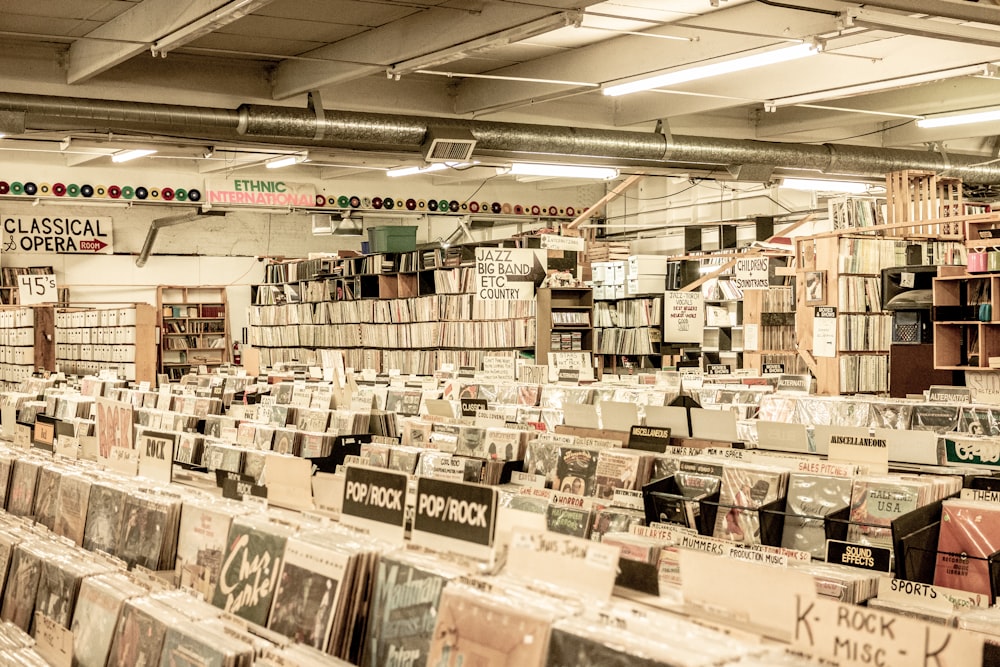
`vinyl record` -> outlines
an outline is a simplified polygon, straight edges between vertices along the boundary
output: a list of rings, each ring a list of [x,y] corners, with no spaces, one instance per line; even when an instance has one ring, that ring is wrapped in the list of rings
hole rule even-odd
[[[480,209],[480,206],[478,202],[473,201],[469,203],[469,208],[470,212],[474,213],[478,213]]]
[[[536,215],[534,216],[540,215],[541,211],[540,207],[537,205],[532,205],[530,210],[532,215]]]
[[[337,205],[336,204],[336,199],[332,196],[328,196],[327,201],[328,205],[333,206]]]
[[[186,189],[182,188],[177,188],[174,193],[175,199],[178,201],[186,201],[188,198],[188,193]]]
[[[404,200],[400,199],[396,199],[395,204],[397,209],[401,209],[405,208],[405,204]]]
[[[511,204],[507,203],[503,203],[501,206],[501,212],[506,215],[511,214],[512,210],[512,208]]]
[[[343,208],[347,208],[349,204],[349,197],[342,195],[338,197],[337,202],[338,207]]]
[[[410,198],[406,200],[405,205],[406,209],[412,211],[417,208],[417,203],[415,199]]]
[[[428,210],[433,212],[438,210],[438,201],[433,199],[432,199],[427,202],[427,206]]]
[[[325,196],[321,195],[317,195],[315,199],[317,200],[315,202],[316,206],[321,207],[325,205],[327,200]]]
[[[460,207],[463,212],[468,210],[468,204],[467,202],[463,202]]]
[[[383,204],[382,198],[377,196],[372,199],[372,207],[377,210],[382,208]]]
[[[489,203],[487,202],[480,202],[479,207],[481,212],[486,213],[490,212],[491,208]]]
[[[490,209],[493,214],[500,214],[502,210],[502,205],[498,202],[494,202],[490,205]]]
[[[197,189],[192,189],[188,191],[187,196],[189,201],[194,202],[200,201],[201,197],[201,192]]]
[[[524,212],[524,208],[522,205],[518,204],[516,205],[515,205],[513,210],[514,214],[518,215],[522,215]]]
[[[417,201],[417,209],[420,210],[425,210],[427,207],[427,203],[425,200],[421,199]]]
[[[457,213],[460,209],[460,203],[456,200],[451,200],[448,207],[450,212]]]
[[[66,186],[61,183],[55,183],[52,187],[52,191],[56,196],[63,197],[66,193]]]
[[[7,195],[10,191],[10,184],[5,181],[0,181],[0,195]]]
[[[10,193],[14,195],[20,195],[24,193],[24,185],[20,182],[12,182],[10,188]]]
[[[24,185],[24,194],[31,196],[35,195],[38,191],[37,185],[33,182],[26,182]]]
[[[566,215],[570,217],[576,216],[575,215],[575,208],[573,207],[567,207],[566,210]]]
[[[558,211],[558,215],[563,216],[565,215],[565,211],[563,208],[559,208]]]
[[[46,195],[50,194],[51,190],[51,186],[46,183],[42,183],[39,187],[39,194]]]
[[[174,200],[175,193],[173,189],[168,187],[161,190],[161,196],[163,200],[170,201]]]
[[[447,212],[449,209],[449,201],[441,199],[438,203],[438,210],[442,212]]]
[[[80,186],[80,193],[82,197],[88,198],[92,197],[94,193],[94,189],[92,185],[86,184]],[[140,187],[136,189],[136,196],[141,199],[145,199],[147,193],[145,189]],[[142,191],[142,195],[140,197],[139,193],[140,189]]]
[[[108,186],[108,195],[110,198],[117,199],[121,197],[122,192],[120,187],[116,185]]]
[[[134,195],[134,189],[130,186],[124,186],[122,189],[122,197],[126,199],[132,199]],[[71,189],[74,186],[70,186]],[[72,192],[69,193],[72,194]]]
[[[372,207],[372,198],[368,197],[363,197],[362,200],[362,207],[366,209],[371,209]]]
[[[161,196],[159,189],[155,188],[151,190],[150,189],[149,195],[150,199],[159,200]]]
[[[395,206],[395,201],[390,197],[388,197],[383,200],[383,207],[388,210],[392,210]]]
[[[106,196],[106,190],[105,186],[101,185],[94,186],[94,192],[95,196],[102,197]]]
[[[135,189],[135,195],[137,199],[143,200],[147,199],[149,193],[148,192],[147,188],[143,187],[144,186],[140,186]],[[87,196],[86,194],[83,196]]]
[[[356,196],[351,196],[349,200],[349,204],[351,208],[359,208],[361,205],[361,201],[360,197]]]

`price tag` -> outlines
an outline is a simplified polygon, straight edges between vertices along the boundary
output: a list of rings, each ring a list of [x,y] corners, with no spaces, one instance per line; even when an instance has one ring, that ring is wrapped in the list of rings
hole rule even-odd
[[[18,275],[18,284],[19,304],[26,305],[49,303],[56,303],[58,299],[58,292],[55,275],[48,274],[44,275]]]
[[[39,612],[35,612],[35,648],[48,664],[57,667],[70,667],[72,663],[73,651],[73,635],[70,630],[62,626],[50,617]]]

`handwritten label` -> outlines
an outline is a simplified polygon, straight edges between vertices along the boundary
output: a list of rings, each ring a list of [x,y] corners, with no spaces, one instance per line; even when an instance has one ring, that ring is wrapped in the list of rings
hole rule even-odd
[[[581,252],[586,249],[584,237],[576,237],[562,236],[551,234],[542,234],[540,238],[541,240],[540,245],[542,249],[553,250],[557,250],[576,251]]]
[[[18,296],[20,305],[29,305],[58,302],[58,292],[55,275],[49,274],[44,275],[18,275]]]
[[[168,484],[172,481],[173,455],[175,444],[174,437],[168,434],[144,432],[139,435],[136,444],[139,456],[138,467],[138,475],[153,480]]]
[[[620,553],[619,547],[561,534],[515,528],[513,533],[507,558],[506,570],[513,576],[530,580],[543,581],[561,590],[575,592],[586,599],[609,600],[614,586]]]
[[[737,288],[744,290],[766,290],[769,286],[769,259],[765,257],[744,257],[736,260],[733,280]]]
[[[14,444],[17,448],[26,450],[30,449],[31,443],[32,430],[31,426],[16,423],[14,435]]]
[[[699,292],[689,292],[667,291],[664,295],[664,324],[663,341],[674,343],[693,343],[702,344],[704,332],[705,312],[704,296]]]
[[[73,635],[72,631],[64,627],[48,616],[39,612],[35,612],[34,634],[35,638],[35,648],[48,664],[54,667],[71,667],[73,655]]]
[[[813,354],[817,357],[833,358],[837,355],[837,308],[828,306],[818,306],[814,308],[813,329]]]
[[[62,435],[56,437],[55,444],[55,455],[69,459],[75,459],[79,458],[80,443],[80,439],[74,436]]]

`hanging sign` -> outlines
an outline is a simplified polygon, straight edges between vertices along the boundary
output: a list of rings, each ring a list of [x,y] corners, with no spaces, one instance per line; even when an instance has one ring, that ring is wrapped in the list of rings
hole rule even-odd
[[[27,253],[96,254],[113,254],[113,227],[111,218],[50,217],[46,216],[3,217],[2,225],[3,231],[0,252]]]
[[[20,305],[28,305],[58,302],[58,293],[55,275],[49,274],[43,275],[18,275],[18,292]]]
[[[747,257],[737,259],[734,270],[734,280],[737,287],[742,290],[766,290],[769,286],[769,259],[765,257]]]
[[[585,239],[582,237],[571,237],[552,234],[542,234],[540,244],[543,249],[552,250],[585,251]]]
[[[234,179],[207,179],[205,186],[207,203],[225,205],[246,205],[272,207],[312,207],[316,205],[316,191],[313,184],[289,182],[277,179],[232,178]]]
[[[676,343],[696,343],[700,345],[703,341],[705,318],[704,298],[701,292],[690,292],[668,291],[664,293],[664,323],[663,342]]]
[[[475,274],[475,298],[482,300],[529,300],[534,298],[535,286],[541,283],[546,274],[546,258],[544,250],[479,247],[476,251]]]

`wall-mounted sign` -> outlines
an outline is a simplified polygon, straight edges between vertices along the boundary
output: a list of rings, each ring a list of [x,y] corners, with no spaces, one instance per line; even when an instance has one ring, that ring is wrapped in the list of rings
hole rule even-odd
[[[206,184],[206,202],[210,204],[266,206],[275,207],[314,207],[316,203],[316,191],[313,184],[289,182],[277,179],[232,178],[234,179],[207,179]]]
[[[98,254],[113,254],[113,227],[111,218],[93,218],[33,216],[3,217],[0,251],[20,253]]]
[[[536,284],[540,284],[546,274],[546,259],[544,251],[531,249],[490,248],[476,248],[475,276],[475,298],[483,300],[525,300],[533,298]]]

